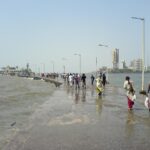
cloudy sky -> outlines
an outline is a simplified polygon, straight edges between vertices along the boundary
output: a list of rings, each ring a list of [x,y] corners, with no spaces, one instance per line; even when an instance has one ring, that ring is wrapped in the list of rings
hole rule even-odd
[[[63,66],[65,66],[67,72],[79,72],[79,56],[74,54],[76,53],[81,55],[81,64],[82,72],[87,72],[94,71],[96,67],[96,56],[97,58],[98,67],[105,66],[112,67],[111,50],[118,47],[120,54],[120,62],[124,59],[129,66],[130,61],[134,59],[141,58],[142,38],[142,20],[135,20],[131,19],[132,16],[145,18],[145,63],[150,65],[150,51],[149,53],[150,45],[150,1],[148,0],[0,0],[0,67],[9,65],[22,67],[26,66],[26,63],[29,63],[31,68],[35,71],[44,70],[44,66],[46,72],[53,72],[53,64],[54,66],[55,72],[63,72]],[[98,44],[108,45],[108,47],[100,47]]]

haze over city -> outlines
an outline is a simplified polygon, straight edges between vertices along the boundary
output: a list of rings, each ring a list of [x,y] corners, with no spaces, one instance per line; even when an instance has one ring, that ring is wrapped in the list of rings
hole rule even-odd
[[[104,66],[112,67],[112,49],[117,48],[119,49],[119,60],[126,60],[127,66],[134,59],[141,58],[142,38],[142,22],[139,20],[135,20],[131,19],[132,16],[145,18],[145,65],[150,65],[149,55],[150,55],[149,49],[150,47],[149,41],[150,37],[150,10],[149,12],[150,1],[148,0],[93,0],[23,0],[8,0],[4,1],[0,1],[0,42],[1,40],[0,49],[0,68],[8,65],[13,66],[26,67],[27,62],[35,72],[39,68],[45,67],[45,72],[52,72],[55,65],[55,72],[63,72],[63,66],[65,66],[67,72],[79,72],[79,56],[73,54],[80,54],[82,58],[82,72],[90,72],[95,70],[96,56],[97,58],[97,64],[99,67]],[[109,47],[101,46],[97,46],[100,44],[106,45]]]

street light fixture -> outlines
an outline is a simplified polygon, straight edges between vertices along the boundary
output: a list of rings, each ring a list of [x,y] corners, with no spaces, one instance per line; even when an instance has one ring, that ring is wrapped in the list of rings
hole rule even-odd
[[[80,60],[79,66],[80,70],[80,76],[81,74],[81,54],[76,53],[73,55],[75,55],[79,56]]]
[[[144,91],[145,93],[144,88],[144,77],[145,63],[145,59],[144,61],[145,57],[145,19],[144,18],[134,17],[130,17],[133,19],[141,20],[143,25],[142,34],[142,88],[140,92],[141,95]]]
[[[45,75],[45,63],[41,63],[42,66],[43,64],[43,72]]]
[[[105,47],[110,47],[108,45],[100,44],[98,44],[98,46]],[[97,56],[96,58],[96,78],[97,76]],[[107,73],[108,75],[108,71],[107,69]]]
[[[65,65],[63,65],[63,66],[64,70],[64,74],[66,69]],[[67,59],[63,57],[62,59],[63,61],[67,60]]]
[[[108,45],[98,44],[98,46],[108,47]]]

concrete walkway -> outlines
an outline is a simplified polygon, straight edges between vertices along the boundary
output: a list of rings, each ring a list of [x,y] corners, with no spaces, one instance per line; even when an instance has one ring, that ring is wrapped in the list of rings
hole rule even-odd
[[[109,85],[106,86],[104,94],[102,97],[98,97],[95,90],[95,87],[90,87],[90,86],[85,89],[76,90],[68,87],[62,84],[56,91],[52,97],[37,110],[30,118],[28,125],[22,129],[16,132],[12,140],[11,139],[3,150],[142,150],[149,150],[150,146],[149,137],[150,139],[150,116],[148,110],[144,107],[142,97],[139,95],[137,95],[137,101],[135,102],[134,111],[127,111],[127,101],[123,89],[115,88]]]

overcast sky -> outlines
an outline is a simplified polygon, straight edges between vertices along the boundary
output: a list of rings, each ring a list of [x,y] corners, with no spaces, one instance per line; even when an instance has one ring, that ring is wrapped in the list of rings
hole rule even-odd
[[[34,71],[37,71],[39,67],[41,71],[45,68],[46,72],[52,72],[54,63],[55,72],[62,72],[64,64],[67,72],[79,72],[79,56],[73,54],[77,53],[81,55],[81,60],[82,72],[87,72],[94,71],[96,67],[96,56],[99,67],[104,66],[112,67],[112,57],[111,50],[118,47],[120,54],[120,61],[125,60],[128,66],[131,60],[141,58],[142,38],[142,21],[130,19],[132,16],[145,18],[145,53],[146,65],[150,63],[149,57],[150,55],[149,49],[150,49],[150,0],[0,0],[0,67],[7,66],[7,65],[14,66],[25,67],[27,62]],[[108,47],[100,47],[98,44],[108,45]]]

